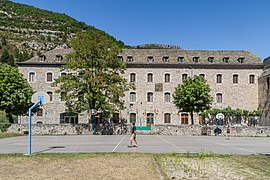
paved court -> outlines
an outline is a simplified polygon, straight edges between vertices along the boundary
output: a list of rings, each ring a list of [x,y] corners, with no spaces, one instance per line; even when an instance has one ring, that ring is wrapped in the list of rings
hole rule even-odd
[[[220,136],[217,137],[213,136],[174,136],[152,135],[137,135],[139,147],[128,147],[129,143],[129,135],[114,135],[108,136],[96,135],[98,136],[90,135],[76,135],[74,136],[32,136],[32,153],[82,153],[105,152],[133,152],[156,153],[168,153],[172,152],[179,153],[191,153],[202,152],[209,153],[209,152],[225,154],[265,154],[270,155],[270,138],[256,137],[231,137],[230,140],[226,140],[226,137]],[[25,154],[27,153],[28,143],[28,136],[17,137],[0,139],[0,154],[20,153]]]

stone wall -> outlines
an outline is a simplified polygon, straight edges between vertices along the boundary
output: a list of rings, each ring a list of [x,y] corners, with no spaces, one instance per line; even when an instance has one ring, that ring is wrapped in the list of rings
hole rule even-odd
[[[169,135],[188,136],[200,136],[202,135],[215,136],[215,132],[216,126],[188,125],[154,125],[150,131],[145,131],[137,130],[137,134]],[[35,135],[76,135],[83,134],[87,135],[88,134],[93,135],[93,126],[88,124],[75,124],[77,125],[69,124],[32,124],[32,134]],[[265,136],[270,137],[270,127],[266,127],[240,126],[230,127],[230,136],[241,137],[250,137]],[[126,125],[117,124],[110,124],[106,125],[97,125],[97,135],[109,135],[126,134],[130,134],[130,126]],[[12,124],[12,126],[8,128],[8,132],[19,133],[23,134],[28,132],[28,124]],[[227,128],[223,126],[218,126],[221,131],[220,136],[226,136],[227,132]]]
[[[216,136],[215,131],[216,127],[215,126],[211,126],[193,125],[195,126],[189,125],[154,125],[156,126],[152,126],[152,134],[169,135],[190,136],[199,136],[203,135]],[[270,135],[270,127],[266,127],[260,126],[261,127],[247,126],[236,126],[230,128],[230,136],[239,137],[250,137],[265,136],[269,137]],[[226,136],[227,132],[227,127],[223,126],[222,126],[217,127],[221,130],[220,136]]]
[[[32,124],[32,131],[31,131],[33,135],[78,135],[82,134],[86,135],[88,134],[92,135],[94,133],[93,128],[93,126],[88,124]],[[97,128],[97,134],[100,135],[108,135],[123,134],[127,134],[129,128],[125,125],[98,125]],[[28,132],[28,125],[26,124],[13,124],[8,128],[8,132],[18,133],[23,134],[27,134]]]

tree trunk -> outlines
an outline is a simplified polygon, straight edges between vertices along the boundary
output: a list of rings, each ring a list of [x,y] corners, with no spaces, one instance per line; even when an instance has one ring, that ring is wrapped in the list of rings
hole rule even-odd
[[[7,119],[8,118],[10,123],[14,123],[14,121],[11,113],[8,113],[7,115]]]
[[[191,124],[194,125],[193,112],[194,111],[190,112],[191,118]]]

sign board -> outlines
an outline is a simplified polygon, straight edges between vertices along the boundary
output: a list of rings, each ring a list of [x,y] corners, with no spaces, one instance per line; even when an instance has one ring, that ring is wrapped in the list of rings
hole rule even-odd
[[[47,93],[40,91],[35,93],[34,93],[31,98],[31,102],[35,103],[38,102],[40,96],[41,97],[42,97],[43,102],[41,103],[44,104],[45,104],[49,102],[50,101],[50,97]]]
[[[224,114],[220,113],[219,112],[216,116],[217,119],[224,119]]]

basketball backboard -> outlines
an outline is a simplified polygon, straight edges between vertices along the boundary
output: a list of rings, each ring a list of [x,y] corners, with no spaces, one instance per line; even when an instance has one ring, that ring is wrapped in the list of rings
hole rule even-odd
[[[50,101],[50,97],[47,93],[40,91],[38,92],[37,92],[32,95],[31,102],[35,103],[38,102],[39,98],[39,96],[41,96],[43,100],[42,104],[45,104],[49,102]]]

